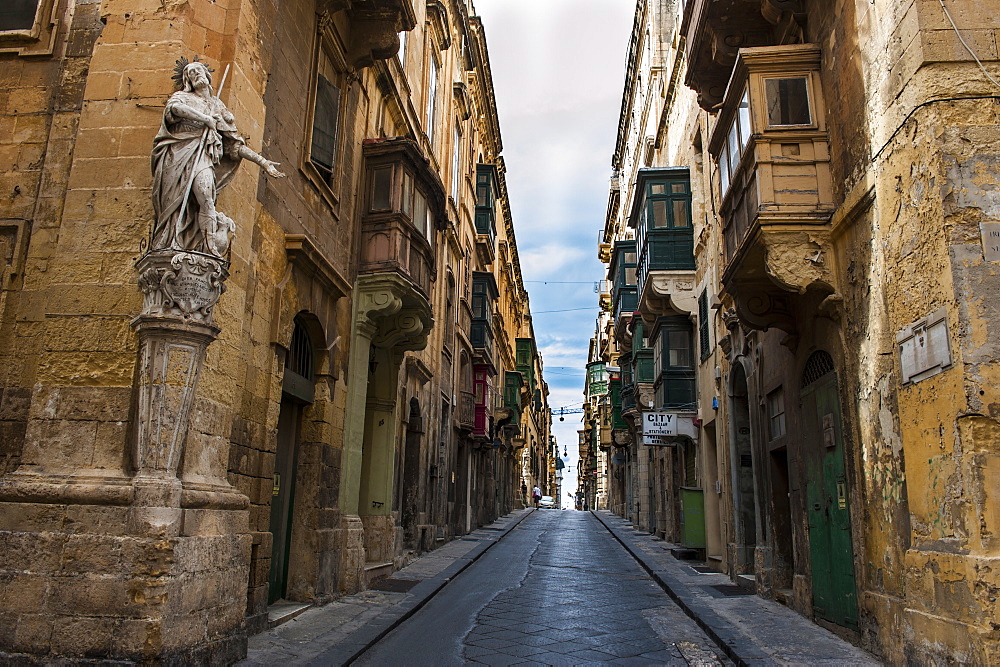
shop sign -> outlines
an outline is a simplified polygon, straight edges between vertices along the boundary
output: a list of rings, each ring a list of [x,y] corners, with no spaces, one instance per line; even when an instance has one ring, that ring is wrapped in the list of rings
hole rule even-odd
[[[677,414],[668,412],[657,411],[643,412],[643,427],[642,432],[644,436],[677,436]]]

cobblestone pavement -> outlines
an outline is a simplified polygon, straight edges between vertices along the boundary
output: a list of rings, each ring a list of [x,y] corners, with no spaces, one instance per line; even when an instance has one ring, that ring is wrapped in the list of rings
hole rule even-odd
[[[360,657],[356,664],[371,665],[403,664],[410,665],[451,664],[530,665],[627,664],[708,665],[729,664],[698,625],[685,615],[590,513],[539,510],[523,521],[505,538],[414,615]]]

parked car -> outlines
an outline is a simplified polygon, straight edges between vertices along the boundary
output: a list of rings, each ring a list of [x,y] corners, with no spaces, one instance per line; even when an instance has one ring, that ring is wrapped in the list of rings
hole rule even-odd
[[[556,504],[552,496],[541,496],[539,503],[539,508],[556,509]]]

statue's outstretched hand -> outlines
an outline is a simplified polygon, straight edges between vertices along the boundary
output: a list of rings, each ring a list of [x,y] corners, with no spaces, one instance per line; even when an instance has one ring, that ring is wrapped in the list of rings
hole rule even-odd
[[[283,178],[287,176],[276,168],[281,165],[279,163],[268,160],[265,160],[265,173],[274,178]]]

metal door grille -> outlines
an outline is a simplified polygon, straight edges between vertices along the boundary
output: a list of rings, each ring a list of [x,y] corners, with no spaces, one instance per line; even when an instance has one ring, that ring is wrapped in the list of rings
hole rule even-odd
[[[308,334],[300,324],[296,322],[292,337],[289,351],[285,361],[285,368],[299,375],[309,381],[314,381],[313,358],[312,344]]]
[[[832,357],[826,352],[821,350],[813,353],[808,359],[803,372],[801,386],[803,388],[809,385],[835,370]]]

